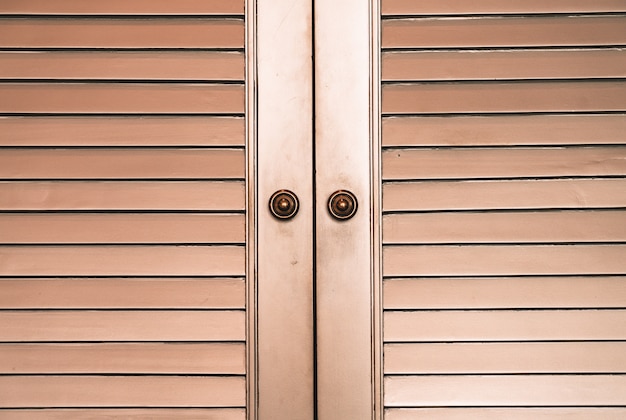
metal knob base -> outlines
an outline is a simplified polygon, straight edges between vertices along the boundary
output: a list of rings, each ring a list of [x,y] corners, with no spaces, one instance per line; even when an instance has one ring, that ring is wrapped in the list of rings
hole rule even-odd
[[[338,220],[344,221],[350,219],[357,213],[358,203],[355,195],[349,191],[345,190],[339,190],[330,195],[328,203],[328,207],[330,214]]]
[[[272,195],[269,201],[269,208],[273,216],[279,219],[284,220],[291,219],[297,214],[299,207],[299,202],[297,196],[292,191],[286,190],[279,190]]]

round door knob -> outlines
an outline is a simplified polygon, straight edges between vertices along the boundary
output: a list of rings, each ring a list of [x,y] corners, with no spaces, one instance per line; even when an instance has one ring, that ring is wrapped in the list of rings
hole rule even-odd
[[[299,208],[299,204],[297,196],[292,192],[288,190],[279,190],[272,195],[269,202],[269,207],[272,214],[276,217],[284,220],[289,219],[295,216]]]
[[[332,216],[339,220],[347,220],[354,216],[357,210],[358,203],[354,194],[345,190],[340,190],[333,193],[330,197],[328,203],[328,209]]]

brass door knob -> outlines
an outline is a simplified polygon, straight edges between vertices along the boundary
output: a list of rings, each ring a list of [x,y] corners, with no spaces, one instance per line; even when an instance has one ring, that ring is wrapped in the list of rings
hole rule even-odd
[[[299,202],[297,196],[292,192],[288,190],[279,190],[272,195],[269,201],[269,207],[272,214],[279,219],[286,220],[295,216],[299,208]]]
[[[357,210],[358,204],[357,200],[354,194],[346,190],[339,190],[330,195],[328,203],[328,209],[332,216],[339,220],[347,220],[353,217]]]

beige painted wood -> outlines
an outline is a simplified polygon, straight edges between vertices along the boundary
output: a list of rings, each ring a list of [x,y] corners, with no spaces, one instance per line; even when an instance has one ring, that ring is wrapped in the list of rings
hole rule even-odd
[[[221,114],[244,113],[244,86],[236,84],[187,84],[125,83],[121,84],[101,83],[7,83],[0,85],[0,112],[9,113],[79,113],[83,114],[104,113],[120,114],[163,113],[180,113],[201,114],[210,113]]]
[[[513,82],[475,82],[456,84],[452,83],[418,84],[395,84],[382,86],[382,114],[445,113],[466,113],[531,112],[604,111],[623,111],[626,107],[626,84],[619,82],[599,81],[571,82],[567,81],[553,82]]]
[[[50,279],[28,278],[5,278],[0,281],[0,308],[5,309],[68,309],[72,308],[117,309],[133,308],[176,309],[182,308],[191,309],[245,309],[245,279],[241,278],[104,278],[94,279],[84,278]]]
[[[410,344],[389,344],[385,346],[385,374],[445,374],[544,373],[626,373],[626,342],[560,342],[540,343],[458,343],[452,344],[432,343]]]
[[[450,14],[482,14],[553,13],[615,12],[626,11],[626,6],[622,0],[596,0],[592,2],[585,0],[554,0],[547,2],[540,0],[518,0],[508,1],[504,3],[497,0],[476,0],[469,2],[462,0],[422,0],[418,2],[411,0],[382,0],[382,15],[433,14],[437,15]]]
[[[113,14],[134,15],[159,14],[170,15],[188,14],[209,15],[223,15],[244,14],[244,1],[220,0],[178,0],[174,3],[168,0],[109,0],[105,3],[99,3],[85,2],[81,0],[56,0],[52,3],[48,0],[21,0],[17,2],[10,0],[1,0],[0,5],[0,14],[34,14],[71,15],[98,14],[109,15]]]
[[[3,397],[0,401],[0,405],[7,407],[108,407],[238,407],[245,406],[245,377],[220,377],[206,376],[196,377],[156,376],[131,377],[123,376],[26,376],[8,377],[0,377],[0,393]]]
[[[129,19],[75,17],[71,18],[30,18],[26,19],[14,18],[0,18],[0,47],[5,48],[242,48],[244,44],[244,21],[237,19],[195,19],[175,18]]]
[[[244,119],[239,117],[159,117],[155,116],[127,117],[106,116],[106,117],[0,117],[0,145],[5,146],[180,146],[243,146],[245,142]]]
[[[5,210],[214,210],[221,211],[245,209],[245,187],[243,182],[172,181],[65,181],[28,181],[24,182],[0,182],[0,209]]]
[[[158,80],[215,80],[242,81],[244,77],[244,54],[239,52],[177,51],[142,52],[94,51],[85,52],[77,51],[20,51],[0,51],[0,78],[12,80],[34,79],[77,80],[81,79],[94,80],[135,80],[139,79]]]
[[[537,79],[600,78],[616,78],[626,76],[626,55],[621,49],[607,49],[603,50],[593,49],[570,50],[498,50],[476,51],[423,51],[407,52],[395,51],[382,53],[382,77],[384,81],[435,80],[476,80]]]
[[[583,145],[606,144],[624,144],[623,134],[626,130],[626,119],[624,114],[609,115],[578,114],[574,115],[527,115],[509,116],[505,115],[474,117],[461,116],[449,117],[387,117],[382,120],[383,145],[387,147],[400,146],[485,146],[508,145],[526,145],[579,144]]]
[[[626,307],[626,277],[619,276],[613,277],[560,277],[528,277],[520,278],[510,277],[470,278],[466,277],[456,278],[386,279],[384,285],[384,305],[386,309],[411,309],[518,308],[621,308]]]
[[[113,408],[86,408],[84,409],[34,409],[2,410],[0,414],[5,416],[13,420],[52,420],[83,419],[87,417],[91,420],[109,420],[112,418],[122,418],[130,420],[170,420],[173,418],[187,420],[246,420],[246,410],[242,408],[148,408],[127,409]]]
[[[626,34],[624,27],[626,20],[623,16],[576,16],[527,17],[463,18],[436,18],[383,20],[382,25],[382,48],[409,48],[486,47],[521,46],[581,46],[620,45],[626,43]]]
[[[112,246],[103,245],[81,246],[38,246],[34,247],[14,246],[0,246],[0,276],[131,276],[135,275],[154,276],[184,276],[188,275],[199,276],[240,276],[245,274],[245,249],[241,246],[169,246],[165,245],[145,246],[122,245]]]
[[[470,311],[455,310],[451,311],[386,311],[385,316],[385,342],[428,341],[498,341],[543,340],[623,340],[626,336],[626,311],[622,310],[502,310]]]
[[[589,405],[623,405],[626,401],[626,375],[591,375],[587,376],[571,375],[527,375],[515,376],[503,375],[501,376],[409,376],[387,377],[385,381],[386,388],[385,403],[389,406],[482,406],[496,405],[509,406],[529,405],[566,406]]]
[[[448,276],[495,275],[592,274],[623,274],[626,270],[626,246],[622,245],[476,245],[467,246],[447,245],[434,245],[432,246],[387,246],[383,251],[383,272],[385,276],[414,276],[425,275]]]
[[[499,420],[503,419],[516,420],[587,420],[591,419],[604,420],[622,420],[626,414],[626,409],[619,407],[575,407],[571,408],[549,407],[540,408],[530,407],[522,408],[405,408],[389,409],[385,410],[385,420],[464,420],[473,418],[485,420]]]
[[[626,206],[626,179],[571,179],[569,180],[523,180],[501,181],[455,181],[433,182],[388,183],[383,186],[383,207],[384,211],[419,210],[486,209],[531,209],[554,208],[591,208],[620,207]]]
[[[557,243],[580,242],[626,242],[626,211],[555,211],[553,212],[502,212],[474,213],[424,213],[394,214],[385,216],[383,220],[383,241],[388,244],[451,243],[514,243],[537,242]]]
[[[234,341],[245,341],[245,311],[203,311],[199,310],[173,311],[60,311],[0,311],[0,341],[8,342],[83,341]]]
[[[245,343],[198,343],[194,344],[182,343],[139,343],[125,344],[104,343],[100,344],[0,344],[0,372],[10,374],[135,374],[245,374]]]

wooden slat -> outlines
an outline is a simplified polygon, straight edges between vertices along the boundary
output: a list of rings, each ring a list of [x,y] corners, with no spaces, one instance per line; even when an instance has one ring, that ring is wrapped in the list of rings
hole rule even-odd
[[[543,405],[551,406],[622,405],[626,404],[626,375],[499,375],[497,376],[409,376],[387,377],[385,381],[385,404],[389,406],[506,406]]]
[[[109,0],[105,3],[86,2],[82,0],[56,0],[52,3],[48,0],[21,0],[17,2],[10,0],[1,0],[0,5],[0,14],[35,14],[68,15],[75,14],[79,15],[96,14],[109,15],[116,14],[129,15],[162,14],[167,15],[188,14],[211,15],[223,15],[244,14],[244,1],[220,0],[178,0],[174,3],[169,0]]]
[[[525,145],[580,144],[584,145],[603,144],[626,144],[624,136],[626,129],[626,119],[624,115],[525,115],[515,116],[497,115],[495,116],[471,117],[462,116],[454,117],[387,117],[382,120],[382,132],[383,146],[389,147],[398,146],[466,146]]]
[[[204,113],[227,114],[244,112],[244,85],[232,84],[223,85],[217,84],[163,84],[147,83],[143,84],[129,83],[116,84],[106,83],[6,83],[0,85],[0,112],[9,113],[79,113],[83,114],[104,113],[122,114],[127,113],[135,114],[140,113],[188,113],[193,114]]]
[[[384,338],[386,342],[471,341],[515,341],[538,340],[624,340],[626,336],[626,310],[511,310],[467,311],[455,310],[453,311],[386,311],[384,317]]]
[[[626,245],[473,245],[469,246],[447,245],[415,245],[413,246],[385,246],[383,253],[383,272],[385,276],[418,276],[425,275],[439,276],[508,275],[537,275],[560,274],[570,275],[585,274],[609,275],[626,273]]]
[[[445,344],[441,343],[403,344],[385,344],[384,370],[386,374],[464,374],[495,373],[626,373],[626,342],[554,342],[552,343],[465,343]]]
[[[243,118],[229,117],[112,117],[0,117],[0,145],[5,146],[187,146],[245,146],[245,122]]]
[[[534,277],[514,278],[496,277],[484,278],[386,279],[384,283],[384,308],[389,309],[431,309],[502,308],[622,308],[626,307],[626,277],[594,277]]]
[[[580,78],[617,78],[626,76],[626,54],[620,49],[598,50],[594,49],[554,50],[454,51],[385,52],[382,56],[382,81],[439,80],[495,80],[518,79],[557,79]]]
[[[0,48],[242,48],[244,44],[244,21],[237,19],[195,19],[173,18],[127,19],[72,17],[74,18],[31,18],[27,19],[17,18],[4,18],[0,20]]]
[[[455,181],[433,182],[387,183],[383,188],[383,209],[387,211],[483,209],[515,209],[621,207],[626,206],[626,179],[580,179],[578,180],[531,180],[499,181]]]
[[[243,210],[245,206],[245,187],[243,182],[171,181],[167,182],[147,181],[120,181],[106,182],[70,181],[66,182],[0,182],[0,209],[5,210],[219,210]]]
[[[560,211],[558,212],[519,212],[459,213],[422,213],[386,215],[383,219],[383,241],[388,244],[455,243],[522,243],[531,242],[557,243],[580,242],[626,242],[626,211]]]
[[[153,343],[111,344],[0,344],[0,373],[5,374],[174,374],[245,374],[245,343],[198,343],[194,344],[182,343],[171,344]]]
[[[148,308],[160,309],[164,308],[179,309],[245,309],[245,280],[241,278],[177,278],[173,279],[157,278],[103,278],[99,279],[87,278],[48,279],[26,278],[5,278],[0,280],[0,309],[47,309],[80,308],[103,309]]]
[[[1,311],[0,316],[0,341],[9,342],[119,341],[243,341],[245,337],[245,311]]]
[[[589,407],[559,408],[551,407],[543,408],[526,407],[522,408],[408,408],[386,409],[385,414],[385,420],[465,420],[470,419],[493,420],[500,420],[504,419],[511,420],[587,420],[591,419],[598,420],[622,420],[626,415],[626,408],[618,407]]]
[[[246,420],[246,410],[243,408],[208,408],[204,409],[184,408],[169,408],[165,409],[153,408],[123,409],[116,408],[102,409],[91,409],[30,409],[4,410],[0,409],[0,416],[4,416],[12,420],[64,420],[83,419],[87,418],[91,420],[109,420],[113,418],[122,418],[128,420],[169,420],[173,419],[190,420]]]
[[[238,276],[245,274],[245,248],[240,246],[135,246],[131,245],[95,246],[0,246],[0,275],[5,276],[130,276],[134,275],[157,276]]]
[[[0,53],[0,79],[16,80],[33,79],[46,79],[131,80],[141,79],[154,80],[217,80],[242,81],[244,77],[244,54],[236,52],[185,51],[131,52],[93,51],[89,52],[73,51],[61,51],[17,52],[5,51]]]
[[[179,377],[157,376],[138,377],[116,376],[5,376],[0,378],[0,405],[4,407],[110,407],[230,407],[245,406],[246,397],[245,390],[246,386],[244,377]]]
[[[626,107],[626,83],[609,81],[599,82],[570,82],[566,81],[544,82],[480,82],[408,84],[395,84],[382,86],[382,113],[387,114],[404,114],[471,113],[532,112],[603,111],[623,111]]]
[[[0,149],[0,178],[9,179],[65,179],[80,178],[113,179],[148,178],[218,179],[222,178],[241,179],[245,177],[245,154],[243,150],[231,149],[127,149],[120,148],[110,149],[23,149]]]
[[[626,32],[624,28],[626,20],[623,16],[606,16],[556,17],[545,17],[446,18],[402,19],[383,20],[382,25],[382,48],[437,48],[458,47],[567,46],[610,46],[626,44]]]
[[[548,2],[541,0],[510,0],[504,3],[492,0],[474,0],[470,2],[463,0],[421,0],[417,2],[413,0],[382,0],[382,15],[421,15],[432,14],[436,15],[457,14],[484,14],[555,13],[613,12],[626,11],[626,5],[623,0],[596,0],[592,2],[585,0],[552,0]]]

